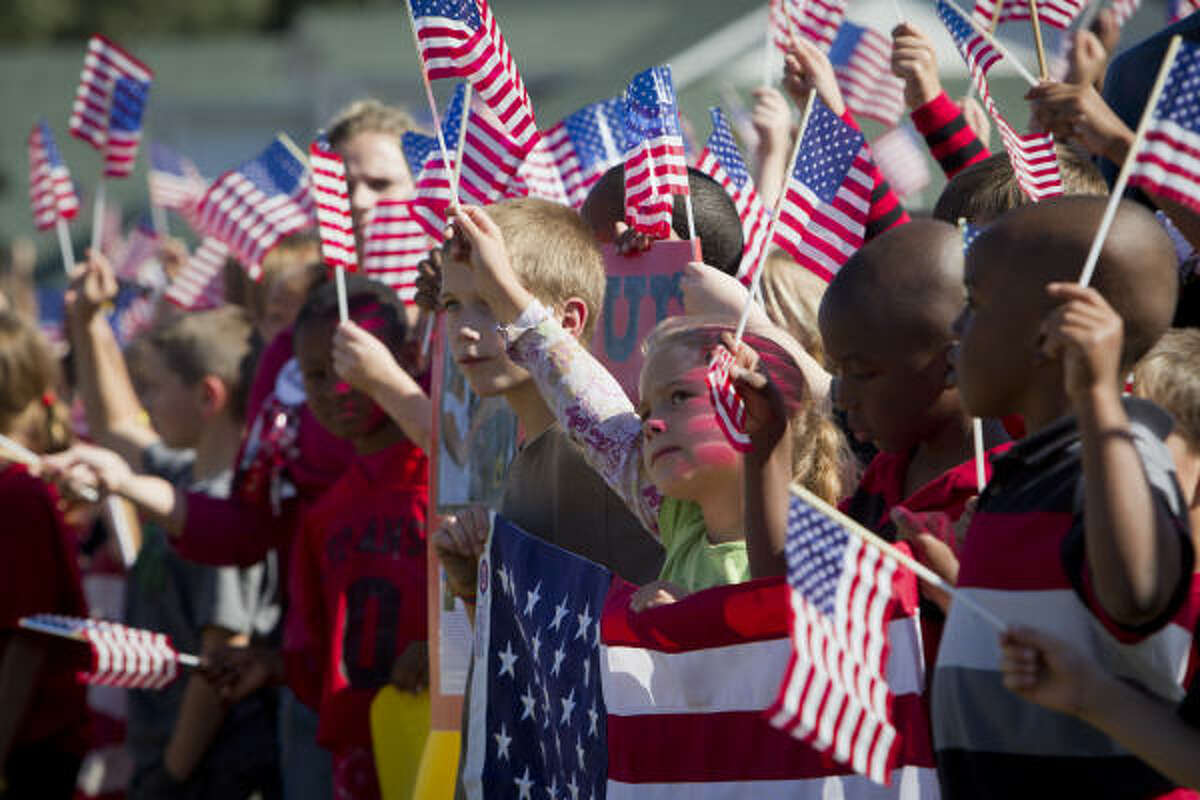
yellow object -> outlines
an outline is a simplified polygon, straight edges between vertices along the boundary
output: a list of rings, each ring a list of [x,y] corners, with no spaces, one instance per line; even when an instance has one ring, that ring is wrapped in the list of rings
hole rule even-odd
[[[451,800],[454,796],[460,746],[460,732],[456,730],[435,730],[430,731],[421,760],[413,796],[415,800]]]
[[[377,694],[371,705],[370,720],[373,748],[383,800],[409,800],[420,795],[414,793],[419,768],[430,731],[430,699],[428,691],[417,695],[400,691],[392,686],[385,686]]]

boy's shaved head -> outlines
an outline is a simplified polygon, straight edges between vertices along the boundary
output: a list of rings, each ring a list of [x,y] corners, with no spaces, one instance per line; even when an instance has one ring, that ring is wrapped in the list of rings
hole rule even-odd
[[[995,269],[1007,273],[1023,299],[1022,305],[1043,316],[1053,304],[1043,288],[1050,282],[1077,282],[1108,201],[1101,197],[1065,196],[1010,211],[986,229],[973,244],[968,258],[972,268]],[[1123,366],[1129,367],[1146,353],[1169,327],[1178,297],[1177,259],[1171,239],[1150,211],[1131,201],[1122,201],[1104,244],[1091,285],[1104,296],[1124,322]]]
[[[949,339],[951,324],[961,309],[964,297],[962,275],[963,263],[961,237],[955,226],[937,220],[922,219],[894,228],[873,239],[861,248],[844,264],[826,290],[820,313],[823,324],[827,315],[851,314],[859,321],[900,333],[941,340]]]

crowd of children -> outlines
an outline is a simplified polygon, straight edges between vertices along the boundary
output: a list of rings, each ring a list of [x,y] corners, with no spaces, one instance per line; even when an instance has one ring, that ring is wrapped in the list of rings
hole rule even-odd
[[[0,448],[0,798],[69,798],[90,739],[78,646],[18,630],[18,619],[35,612],[88,616],[79,567],[118,539],[111,515],[136,511],[123,622],[164,634],[204,663],[167,688],[129,690],[125,743],[129,798],[379,798],[370,704],[383,686],[417,693],[429,687],[426,551],[434,550],[452,590],[473,614],[489,509],[471,507],[432,523],[428,452],[433,446],[429,357],[420,343],[430,315],[441,315],[444,346],[476,395],[507,404],[522,431],[494,510],[535,536],[600,564],[637,585],[635,611],[666,605],[710,588],[784,574],[789,485],[799,485],[907,550],[1010,627],[1001,635],[945,592],[924,585],[920,621],[926,668],[921,714],[945,797],[1157,797],[1200,786],[1200,682],[1191,681],[1200,604],[1194,543],[1200,526],[1200,331],[1179,325],[1199,318],[1194,287],[1156,208],[1187,238],[1200,231],[1200,216],[1178,202],[1143,194],[1120,203],[1089,288],[1075,283],[1106,207],[1108,187],[1093,158],[1119,162],[1128,149],[1145,52],[1138,47],[1103,78],[1116,27],[1108,11],[1075,38],[1067,82],[1042,84],[1029,93],[1033,121],[1056,134],[1066,196],[1029,203],[1004,152],[989,153],[987,122],[974,100],[953,101],[940,86],[934,44],[911,22],[894,29],[892,59],[914,122],[949,181],[929,215],[908,214],[880,174],[874,174],[865,241],[827,284],[778,250],[765,259],[758,303],[735,277],[745,244],[737,208],[718,182],[691,169],[689,206],[677,195],[672,237],[686,239],[692,217],[703,263],[689,264],[680,283],[686,313],[661,322],[641,345],[645,357],[633,400],[588,347],[606,303],[602,242],[633,258],[653,243],[627,226],[621,166],[596,181],[580,211],[529,196],[451,210],[445,241],[421,265],[416,307],[361,274],[345,276],[346,320],[312,231],[287,236],[264,257],[261,280],[213,311],[181,311],[163,303],[150,330],[122,347],[102,312],[119,288],[106,256],[90,250],[64,296],[69,357],[57,361],[13,292],[0,297],[0,433],[41,456],[25,464]],[[400,140],[415,124],[404,111],[360,100],[332,121],[325,135],[345,160],[356,235],[378,201],[410,199],[414,183]],[[756,181],[768,206],[783,190],[794,131],[785,93],[756,91]],[[815,91],[834,113],[853,124],[825,54],[794,40],[782,87],[798,104]],[[749,447],[736,449],[715,417],[705,376],[717,347],[733,351],[732,382],[745,405]],[[973,418],[982,421],[986,487],[976,477]],[[477,776],[459,775],[458,797],[480,789]],[[959,224],[984,227],[967,249]],[[745,336],[733,336],[749,300]]]

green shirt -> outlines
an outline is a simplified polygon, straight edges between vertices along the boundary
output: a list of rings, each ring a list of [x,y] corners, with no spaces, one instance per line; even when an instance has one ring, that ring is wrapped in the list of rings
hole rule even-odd
[[[707,538],[707,530],[701,509],[697,503],[664,497],[659,510],[659,532],[666,554],[659,579],[674,583],[691,592],[722,585],[744,582],[750,579],[746,544],[744,540],[710,543]]]

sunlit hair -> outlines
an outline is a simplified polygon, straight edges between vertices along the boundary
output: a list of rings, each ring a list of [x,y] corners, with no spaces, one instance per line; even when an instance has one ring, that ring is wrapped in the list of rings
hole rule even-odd
[[[1171,413],[1177,423],[1175,429],[1193,451],[1200,453],[1200,329],[1169,329],[1135,366],[1133,384],[1135,394],[1153,401]]]
[[[836,504],[854,485],[854,460],[845,438],[832,419],[817,403],[802,371],[784,343],[789,337],[781,329],[747,329],[743,341],[758,353],[760,367],[781,392],[789,420],[793,446],[792,479],[828,502]],[[680,345],[694,349],[698,363],[705,363],[725,332],[733,332],[736,326],[730,321],[717,317],[683,317],[667,318],[653,330],[644,343],[645,363],[649,363],[655,353],[667,347]]]
[[[776,250],[767,257],[761,282],[761,289],[764,309],[771,321],[789,333],[819,363],[824,365],[824,347],[818,324],[818,310],[828,282],[801,266],[786,253]]]
[[[353,102],[336,113],[326,129],[326,137],[331,147],[337,149],[357,135],[366,132],[394,135],[398,145],[403,133],[420,130],[410,114],[402,108],[387,105],[375,99],[361,99]]]
[[[0,432],[10,436],[15,434],[37,452],[51,452],[65,448],[70,442],[67,408],[56,398],[55,389],[59,380],[59,366],[52,354],[48,343],[32,323],[12,311],[0,311]]]

